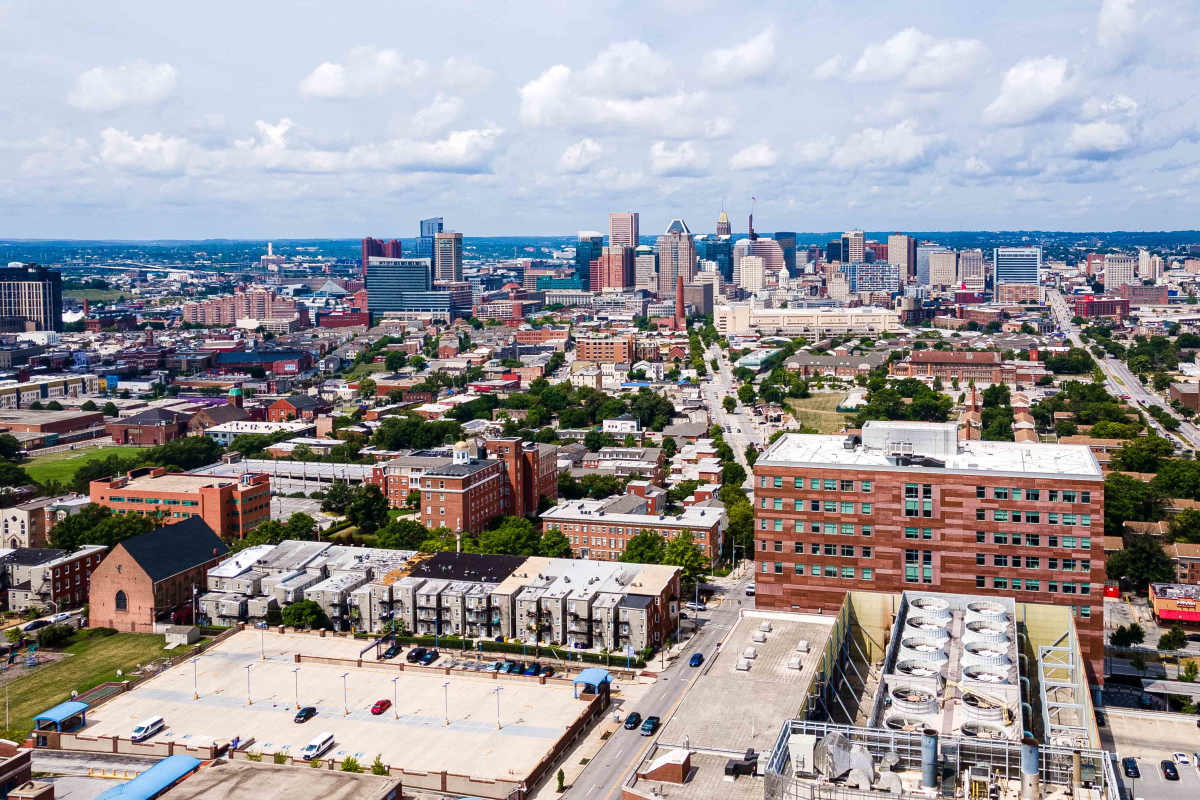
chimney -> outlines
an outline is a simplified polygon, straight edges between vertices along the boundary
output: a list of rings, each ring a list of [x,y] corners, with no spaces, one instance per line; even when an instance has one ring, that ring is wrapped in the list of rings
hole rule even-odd
[[[1037,347],[1029,347],[1028,357],[1030,361],[1035,361],[1035,362],[1039,360],[1039,351]]]
[[[922,779],[921,786],[927,789],[936,789],[938,774],[937,762],[938,758],[938,732],[930,727],[922,730],[920,746]]]
[[[1031,737],[1026,737],[1021,740],[1020,751],[1020,765],[1021,781],[1020,800],[1039,800],[1040,795],[1039,772],[1039,749],[1037,741]]]

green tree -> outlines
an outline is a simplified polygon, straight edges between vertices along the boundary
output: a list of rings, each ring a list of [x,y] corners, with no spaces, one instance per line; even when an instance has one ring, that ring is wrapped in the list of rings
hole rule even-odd
[[[1125,520],[1152,521],[1161,519],[1164,514],[1164,496],[1154,483],[1148,484],[1124,474],[1113,472],[1106,475],[1104,492],[1105,504],[1105,534],[1109,536],[1119,536],[1123,534]]]
[[[706,571],[708,562],[695,544],[689,538],[679,535],[671,539],[665,547],[662,563],[679,567],[682,571],[681,578],[682,584],[691,587]]]
[[[738,400],[745,405],[750,405],[754,403],[756,396],[753,385],[747,383],[739,387],[737,391]]]
[[[429,530],[413,519],[399,518],[390,522],[378,531],[377,538],[377,546],[390,549],[411,550],[418,550],[422,542],[429,538]]]
[[[1160,636],[1157,646],[1158,650],[1173,651],[1183,649],[1187,643],[1186,633],[1180,625],[1176,624],[1171,626],[1169,630]]]
[[[345,510],[346,517],[362,534],[369,535],[373,533],[386,523],[388,518],[388,505],[387,500],[378,486],[374,484],[364,484],[353,491],[351,499]]]
[[[1145,592],[1149,583],[1170,582],[1174,580],[1175,571],[1173,562],[1154,538],[1148,535],[1127,536],[1124,548],[1111,554],[1106,561],[1106,573],[1110,580],[1121,581],[1140,592]]]
[[[483,531],[478,538],[479,552],[527,556],[539,555],[540,537],[533,523],[526,518],[514,516],[503,517],[499,525],[494,528]]]
[[[317,525],[315,520],[308,514],[301,512],[296,512],[291,515],[285,525],[286,535],[288,539],[309,540],[313,539],[317,531]]]
[[[385,359],[385,368],[390,371],[395,371],[404,367],[407,362],[407,357],[405,353],[398,351],[393,351],[388,353]]]
[[[1150,435],[1128,441],[1114,454],[1110,465],[1112,469],[1143,473],[1157,473],[1160,462],[1172,455],[1174,448],[1170,440],[1154,435]]]
[[[723,398],[722,403],[724,410],[728,413],[733,413],[737,406],[737,401],[731,396],[728,395]]]
[[[1140,674],[1144,674],[1147,665],[1143,654],[1139,650],[1138,652],[1134,652],[1130,659],[1130,666]]]
[[[669,459],[673,457],[678,451],[678,446],[673,437],[665,437],[662,443],[662,447],[664,456]]]
[[[538,547],[538,555],[553,558],[570,558],[572,554],[570,543],[567,537],[558,528],[551,528],[542,533]]]
[[[1184,665],[1182,670],[1179,674],[1179,680],[1190,683],[1195,682],[1200,673],[1200,669],[1195,660],[1188,660]]]
[[[40,629],[37,633],[37,640],[39,648],[47,648],[54,649],[66,644],[72,639],[75,633],[75,628],[69,625],[61,624],[53,624]]]
[[[589,451],[596,452],[605,447],[611,447],[616,446],[616,441],[611,435],[597,430],[590,430],[584,437],[583,441],[584,445]]]
[[[420,504],[421,498],[420,491],[417,489],[412,489],[406,494],[405,503],[409,508],[418,508]]]
[[[9,644],[18,644],[23,640],[24,634],[20,627],[21,626],[13,625],[5,630],[5,637]]]
[[[51,544],[56,548],[72,551],[85,544],[95,544],[110,547],[127,538],[154,530],[158,523],[153,517],[130,514],[115,514],[108,508],[90,503],[80,511],[55,524],[49,533]]]
[[[619,561],[628,563],[661,564],[665,553],[665,543],[663,538],[660,534],[647,530],[642,530],[629,539]]]
[[[371,766],[371,773],[375,775],[386,775],[390,773],[387,767],[382,761],[381,754],[377,754],[375,759]]]
[[[756,447],[752,444],[748,444],[745,449],[744,456],[747,464],[752,467],[756,463],[759,453]]]
[[[29,485],[33,482],[26,473],[24,469],[8,461],[0,461],[0,487],[15,487]]]
[[[284,607],[281,613],[283,624],[289,627],[305,629],[331,629],[331,624],[323,609],[315,602],[311,600],[301,600]]]
[[[326,491],[321,508],[326,511],[340,514],[344,513],[353,499],[353,491],[347,483],[340,481],[334,481]]]
[[[409,365],[417,372],[423,371],[428,362],[422,355],[413,355],[408,361]]]
[[[50,400],[46,405],[47,410],[55,411],[59,411],[63,410],[63,406],[59,401],[55,400]]]
[[[23,448],[20,442],[13,436],[7,432],[0,435],[0,458],[12,461],[17,460]]]
[[[94,401],[89,399],[84,402],[81,406],[81,410],[86,411],[94,411],[98,410],[98,406]]]
[[[349,773],[362,773],[362,768],[355,757],[351,756],[346,756],[343,760],[341,764],[340,770]]]
[[[117,406],[111,401],[105,403],[102,408],[102,412],[105,416],[114,417],[118,416],[119,412]]]

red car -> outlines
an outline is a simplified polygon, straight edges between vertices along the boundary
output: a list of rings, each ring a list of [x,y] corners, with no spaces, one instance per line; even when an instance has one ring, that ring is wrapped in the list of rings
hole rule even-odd
[[[379,715],[383,713],[391,707],[392,703],[389,699],[381,699],[374,704],[371,709],[371,713],[374,715]]]

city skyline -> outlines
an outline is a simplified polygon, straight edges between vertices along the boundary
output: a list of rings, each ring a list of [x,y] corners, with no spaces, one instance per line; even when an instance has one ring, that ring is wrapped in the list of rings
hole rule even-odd
[[[350,18],[266,2],[239,11],[235,28],[225,15],[132,2],[119,9],[84,7],[66,19],[41,5],[0,10],[0,33],[9,80],[0,92],[1,140],[0,237],[90,239],[351,237],[365,230],[410,236],[411,220],[445,212],[464,235],[547,234],[599,227],[614,209],[638,210],[650,231],[680,215],[702,231],[724,206],[738,230],[756,195],[758,228],[771,230],[1185,229],[1196,212],[1188,187],[1200,178],[1200,132],[1186,104],[1200,64],[1193,47],[1154,31],[1195,29],[1200,12],[1184,2],[1107,1],[1048,13],[1031,3],[992,8],[942,8],[934,3],[803,8],[766,2],[732,19],[703,4],[682,30],[672,1],[641,9],[635,34],[621,8],[557,7],[550,13],[464,12],[455,4],[412,10],[369,5]],[[401,46],[373,33],[399,25],[455,28],[455,49],[409,36]],[[854,26],[860,34],[850,46],[824,34]],[[51,60],[41,44],[59,42]]]

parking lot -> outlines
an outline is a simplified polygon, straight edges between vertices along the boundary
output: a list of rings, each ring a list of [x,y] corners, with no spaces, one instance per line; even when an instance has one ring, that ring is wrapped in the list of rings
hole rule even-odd
[[[1136,779],[1124,778],[1119,761],[1116,769],[1127,790],[1126,797],[1144,798],[1144,800],[1174,800],[1200,797],[1200,770],[1197,766],[1196,751],[1200,750],[1200,731],[1193,720],[1172,715],[1117,711],[1108,708],[1105,714],[1107,726],[1099,729],[1103,746],[1116,752],[1118,759],[1133,756],[1137,761],[1142,777]],[[1161,760],[1170,759],[1175,751],[1185,751],[1191,764],[1184,766],[1177,765],[1180,781],[1166,781],[1159,767]]]
[[[253,740],[250,751],[295,755],[320,731],[334,732],[336,745],[325,757],[340,760],[350,755],[368,766],[378,754],[385,764],[410,770],[443,771],[485,778],[524,777],[585,710],[585,702],[575,699],[570,684],[554,681],[541,686],[535,678],[495,677],[482,673],[462,673],[405,666],[404,670],[371,664],[319,663],[311,658],[354,659],[366,643],[361,640],[247,630],[208,650],[194,662],[184,661],[89,713],[85,735],[127,737],[136,723],[157,714],[165,718],[167,729],[152,740],[172,738],[197,743]],[[297,705],[317,707],[317,717],[301,725],[292,721]],[[372,715],[370,707],[381,699],[395,703],[384,714]],[[496,689],[500,689],[498,726]]]

